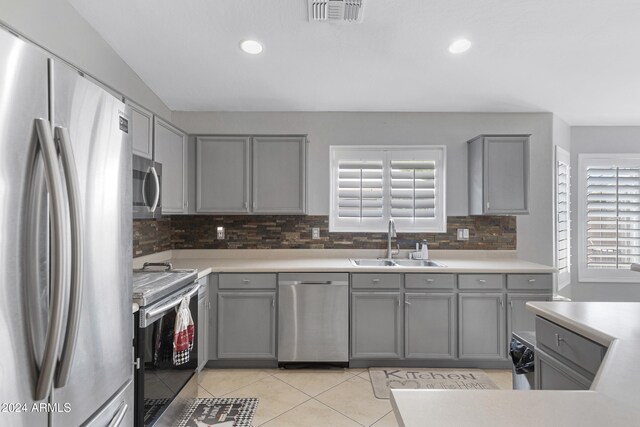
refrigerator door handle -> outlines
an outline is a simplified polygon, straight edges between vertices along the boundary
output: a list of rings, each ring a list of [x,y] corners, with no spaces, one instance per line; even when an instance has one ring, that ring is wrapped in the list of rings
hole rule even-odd
[[[119,407],[118,410],[110,422],[107,427],[117,427],[121,424],[128,409],[128,405],[124,402],[122,402]]]
[[[156,171],[155,167],[151,167],[150,170],[151,173],[154,178],[155,188],[155,193],[154,200],[150,209],[151,212],[155,212],[156,209],[158,205],[160,197],[160,184],[158,175]]]
[[[43,119],[35,119],[37,138],[44,162],[45,179],[50,197],[51,247],[52,266],[51,271],[51,290],[49,323],[47,328],[44,351],[36,385],[35,400],[42,400],[47,398],[54,378],[56,361],[62,333],[64,294],[63,286],[64,270],[63,258],[64,244],[62,210],[63,203],[62,199],[63,195],[61,177],[55,144],[52,135],[50,121]]]
[[[57,388],[64,387],[68,380],[75,353],[79,327],[82,302],[83,272],[83,230],[81,204],[77,170],[68,129],[61,127],[55,127],[55,138],[59,146],[69,202],[71,241],[71,267],[72,271],[70,279],[69,311],[67,318],[67,324],[55,386]]]

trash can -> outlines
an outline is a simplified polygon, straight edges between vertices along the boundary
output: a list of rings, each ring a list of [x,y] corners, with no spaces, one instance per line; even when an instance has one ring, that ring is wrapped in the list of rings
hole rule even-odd
[[[523,331],[512,332],[512,337],[510,347],[510,354],[513,364],[513,390],[531,390],[535,388],[535,376],[534,372],[535,368],[534,359],[536,339],[535,332]]]

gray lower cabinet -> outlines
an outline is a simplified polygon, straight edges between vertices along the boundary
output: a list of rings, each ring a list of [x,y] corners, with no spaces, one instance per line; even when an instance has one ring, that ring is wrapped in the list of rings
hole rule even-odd
[[[456,357],[456,339],[457,335],[456,316],[456,295],[452,293],[405,293],[405,358],[410,359],[452,359]]]
[[[589,390],[591,381],[551,356],[536,347],[535,356],[535,388],[538,390]]]
[[[506,337],[505,320],[504,293],[459,293],[459,359],[466,359],[502,360],[506,358],[505,335]]]
[[[197,328],[196,332],[197,336],[198,369],[201,370],[206,364],[208,360],[209,340],[209,320],[210,312],[209,289],[209,285],[208,276],[198,279],[200,283],[200,288],[198,292],[198,311]]]
[[[550,301],[552,298],[551,294],[508,294],[507,298],[508,302],[507,321],[507,337],[510,341],[511,332],[516,331],[535,331],[535,314],[526,309],[526,303],[529,301]]]
[[[236,292],[218,292],[218,359],[256,359],[271,360],[276,358],[276,292],[269,292],[240,291]]]
[[[218,274],[209,274],[209,315],[207,333],[208,331],[208,360],[213,360],[217,359],[217,354],[218,318],[217,314],[218,300],[218,282],[219,278]]]
[[[402,357],[402,328],[401,297],[399,292],[352,292],[351,325],[351,359],[398,359]]]

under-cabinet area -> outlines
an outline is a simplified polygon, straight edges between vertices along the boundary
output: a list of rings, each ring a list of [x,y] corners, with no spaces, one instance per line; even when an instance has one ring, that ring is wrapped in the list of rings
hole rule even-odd
[[[360,367],[423,363],[435,366],[509,367],[508,350],[512,329],[535,331],[535,316],[525,308],[526,301],[551,301],[551,274],[393,273],[236,273],[211,273],[209,296],[208,367],[276,366],[280,362],[341,362]],[[349,339],[344,342],[345,358],[340,358],[338,349],[327,359],[318,356],[322,351],[341,347],[341,333]],[[315,330],[325,328],[331,331],[331,338],[325,338]],[[312,316],[293,315],[296,310],[313,312]],[[297,351],[308,357],[291,358],[291,353]],[[315,305],[330,307],[326,310],[318,309]],[[317,343],[308,334],[317,336]]]

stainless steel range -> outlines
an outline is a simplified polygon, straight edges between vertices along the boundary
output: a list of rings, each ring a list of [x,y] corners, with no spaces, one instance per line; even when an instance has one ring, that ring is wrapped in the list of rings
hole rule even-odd
[[[197,337],[189,356],[189,360],[186,364],[175,365],[172,358],[173,346],[173,334],[177,308],[185,296],[191,300],[189,306],[194,322],[197,322],[197,298],[191,298],[197,295],[199,285],[196,281],[197,277],[197,270],[185,270],[173,269],[170,263],[147,264],[140,270],[133,270],[133,301],[139,305],[140,309],[135,316],[135,392],[135,426],[171,426],[176,418],[197,395],[197,385],[195,381],[191,381],[197,369]]]

